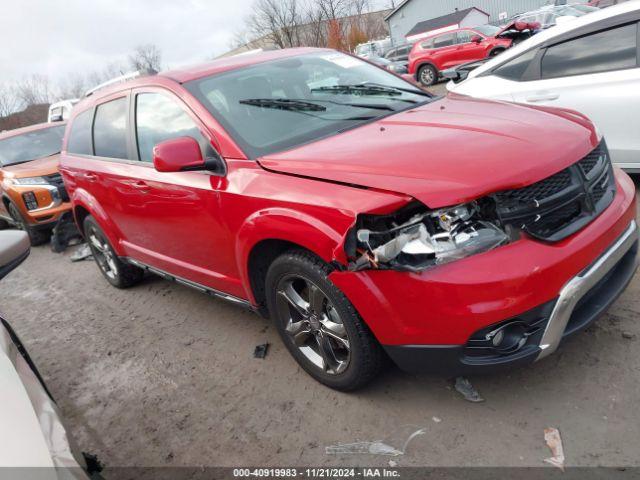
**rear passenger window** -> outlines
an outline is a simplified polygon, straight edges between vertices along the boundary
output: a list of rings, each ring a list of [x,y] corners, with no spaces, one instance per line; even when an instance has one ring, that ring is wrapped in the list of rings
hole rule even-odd
[[[448,46],[454,45],[456,41],[456,37],[455,32],[451,34],[442,35],[434,39],[434,48],[440,48]]]
[[[509,80],[520,81],[531,62],[537,56],[538,49],[533,49],[528,51],[505,63],[493,71],[493,74],[499,77],[504,78]]]
[[[202,135],[198,127],[187,113],[174,101],[162,94],[151,93],[137,94],[136,115],[136,130],[140,160],[150,163],[153,159],[153,150],[154,146],[166,140],[188,136],[197,140],[206,155],[208,142]]]
[[[93,117],[93,110],[91,109],[76,116],[72,123],[67,146],[68,153],[82,155],[93,155],[91,132],[91,128]]]
[[[97,107],[94,125],[94,139],[95,155],[110,158],[127,159],[127,132],[126,128],[127,108],[127,98],[122,98],[102,104]]]
[[[588,74],[633,68],[637,66],[637,25],[633,24],[597,33],[563,43],[549,48],[543,58],[541,68],[542,78],[554,78],[567,76]]]

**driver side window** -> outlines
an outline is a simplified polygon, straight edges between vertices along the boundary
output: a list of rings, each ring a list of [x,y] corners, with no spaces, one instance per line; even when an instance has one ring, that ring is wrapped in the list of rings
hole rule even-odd
[[[154,146],[164,141],[181,137],[192,137],[205,149],[208,142],[203,136],[195,123],[179,104],[165,95],[158,93],[141,93],[136,96],[136,129],[139,157],[142,162],[153,162],[153,150]]]

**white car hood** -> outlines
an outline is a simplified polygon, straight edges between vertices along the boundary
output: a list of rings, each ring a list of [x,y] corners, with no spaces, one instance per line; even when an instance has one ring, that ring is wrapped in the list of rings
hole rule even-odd
[[[0,322],[0,406],[0,467],[60,467],[68,469],[66,477],[87,478],[72,453],[65,429],[60,420],[58,409],[46,392],[36,375],[19,352],[6,328]],[[52,478],[58,478],[58,473],[52,468],[50,472]]]

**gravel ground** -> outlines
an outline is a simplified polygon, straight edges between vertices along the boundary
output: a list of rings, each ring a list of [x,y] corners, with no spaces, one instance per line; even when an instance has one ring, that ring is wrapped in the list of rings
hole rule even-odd
[[[549,453],[543,438],[544,427],[557,427],[562,435],[568,465],[640,466],[639,355],[640,276],[597,324],[545,361],[507,375],[471,379],[486,401],[477,405],[467,402],[453,389],[450,381],[436,377],[407,375],[390,366],[373,385],[354,394],[341,394],[321,386],[299,369],[283,346],[269,322],[235,306],[152,276],[133,289],[122,291],[109,286],[92,262],[70,263],[70,252],[59,256],[40,246],[34,249],[27,262],[2,282],[0,306],[23,340],[60,405],[69,427],[83,449],[96,453],[109,466],[143,466],[332,465],[387,466],[390,457],[326,455],[324,447],[340,443],[381,440],[399,449],[411,432],[424,427],[426,433],[413,439],[404,456],[393,458],[401,466],[541,466]],[[266,341],[272,345],[265,360],[253,359],[254,346]]]

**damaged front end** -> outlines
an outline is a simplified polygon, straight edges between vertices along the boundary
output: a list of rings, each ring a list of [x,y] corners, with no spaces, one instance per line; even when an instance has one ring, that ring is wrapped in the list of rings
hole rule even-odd
[[[519,234],[510,227],[502,225],[496,212],[495,203],[492,199],[487,198],[465,204],[436,210],[429,210],[422,204],[415,202],[392,215],[379,216],[373,215],[360,215],[354,227],[349,234],[345,246],[346,252],[350,260],[349,270],[356,271],[371,269],[389,269],[416,272],[490,250],[510,242]]]

